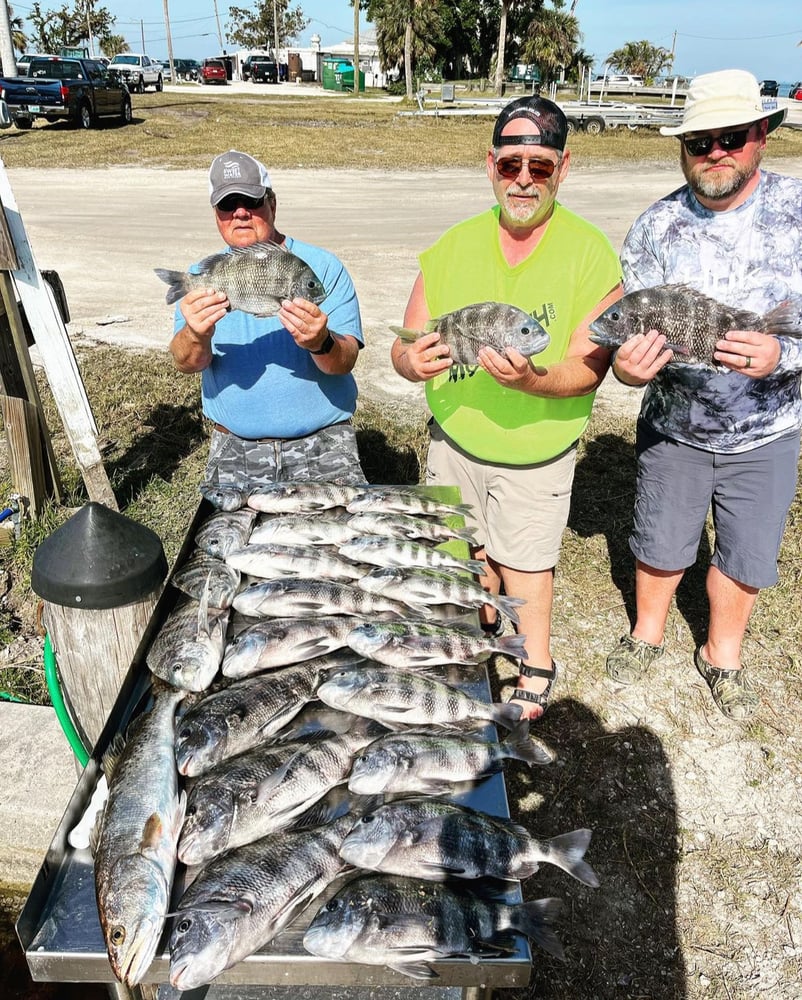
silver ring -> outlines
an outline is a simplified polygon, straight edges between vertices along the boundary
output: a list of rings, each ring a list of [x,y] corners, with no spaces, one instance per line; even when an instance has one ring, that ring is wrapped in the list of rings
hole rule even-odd
[[[751,355],[746,357],[745,368],[747,369],[751,368],[752,363],[752,359]]]

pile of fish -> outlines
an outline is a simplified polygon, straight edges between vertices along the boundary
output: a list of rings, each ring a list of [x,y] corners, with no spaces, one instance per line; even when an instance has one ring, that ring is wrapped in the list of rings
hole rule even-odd
[[[542,863],[554,864],[588,887],[599,883],[584,857],[592,833],[578,829],[543,841],[513,822],[455,803],[454,795],[499,772],[509,760],[536,767],[553,763],[554,753],[531,735],[518,705],[490,703],[475,667],[494,653],[524,657],[526,636],[489,637],[471,623],[486,600],[514,623],[520,600],[489,597],[474,578],[482,566],[459,555],[472,535],[461,524],[466,508],[437,501],[412,488],[363,488],[324,483],[285,483],[248,490],[212,486],[203,493],[216,508],[194,534],[194,549],[170,579],[178,594],[145,658],[153,676],[152,701],[104,757],[110,794],[93,836],[97,902],[112,968],[119,980],[132,987],[144,978],[171,912],[170,982],[176,989],[193,990],[265,946],[342,875],[353,876],[314,916],[302,941],[307,951],[322,958],[386,965],[416,979],[434,978],[431,961],[451,956],[486,957],[515,952],[514,935],[523,933],[553,955],[563,956],[553,925],[560,901],[509,902],[509,880],[528,879]],[[493,739],[486,724],[495,723],[507,734]],[[502,889],[487,890],[488,878]]]

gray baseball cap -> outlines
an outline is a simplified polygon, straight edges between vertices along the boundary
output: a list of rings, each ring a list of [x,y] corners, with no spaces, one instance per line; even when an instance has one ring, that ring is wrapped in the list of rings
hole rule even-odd
[[[259,161],[247,154],[236,150],[230,150],[217,156],[212,162],[209,173],[210,205],[215,206],[229,194],[240,194],[257,199],[264,197],[271,184],[267,168]]]

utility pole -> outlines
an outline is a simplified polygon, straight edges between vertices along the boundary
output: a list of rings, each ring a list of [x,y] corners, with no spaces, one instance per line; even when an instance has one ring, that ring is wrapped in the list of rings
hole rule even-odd
[[[16,59],[13,47],[10,22],[7,3],[3,1],[0,5],[0,59],[2,63],[3,76],[13,77],[17,77]]]
[[[141,36],[141,52],[146,53],[145,43],[144,28],[144,22],[141,18],[140,22]]]
[[[168,0],[164,0],[164,14],[168,53],[168,59],[170,71],[170,78],[173,84],[177,82],[174,63],[170,24],[169,15]]]
[[[277,0],[273,0],[273,12],[274,44],[274,58],[277,64],[279,60],[278,52],[279,44],[278,16],[277,11]]]
[[[359,97],[359,85],[360,81],[359,66],[359,0],[352,0],[354,9],[354,32],[353,43],[354,49],[353,53],[354,73],[354,96]]]
[[[217,0],[214,0],[214,9],[216,21],[219,44],[221,55],[223,51],[223,38],[221,30],[218,9],[217,4]]]
[[[673,34],[672,44],[671,51],[671,67],[673,72],[674,66],[675,50],[677,34],[677,30],[675,30]]]

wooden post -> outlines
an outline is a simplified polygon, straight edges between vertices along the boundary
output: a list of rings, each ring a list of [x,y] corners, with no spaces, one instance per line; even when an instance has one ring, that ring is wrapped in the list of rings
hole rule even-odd
[[[87,504],[39,546],[34,554],[31,587],[45,601],[42,618],[51,639],[63,692],[75,725],[88,750],[94,746],[103,729],[152,614],[168,570],[161,542],[150,529],[98,503]]]
[[[19,397],[1,396],[0,402],[7,442],[12,481],[17,492],[24,502],[26,508],[23,512],[37,518],[40,513],[46,494],[44,465],[42,460],[41,437],[38,411],[34,405]]]

